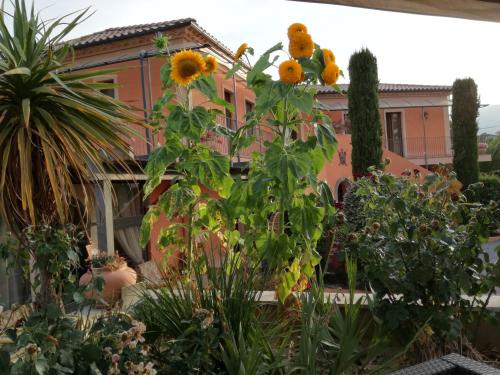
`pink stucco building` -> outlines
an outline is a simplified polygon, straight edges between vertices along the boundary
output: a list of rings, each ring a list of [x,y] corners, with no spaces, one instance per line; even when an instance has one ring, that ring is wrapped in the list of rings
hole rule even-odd
[[[118,88],[104,92],[136,108],[139,116],[147,118],[155,101],[162,95],[160,68],[165,62],[166,56],[155,51],[152,47],[152,39],[158,31],[169,37],[169,53],[184,49],[193,49],[215,56],[219,63],[219,69],[215,74],[218,94],[235,105],[235,113],[226,112],[218,118],[219,123],[233,130],[240,126],[246,112],[252,110],[256,97],[245,85],[245,67],[232,79],[226,79],[225,75],[232,65],[232,52],[192,19],[183,19],[173,21],[108,29],[70,41],[76,50],[76,60],[72,70],[115,68],[119,69],[103,79],[107,82],[117,83]],[[428,172],[425,168],[440,163],[450,163],[452,156],[450,139],[449,102],[450,86],[394,85],[381,84],[379,88],[380,96],[380,114],[383,126],[384,155],[391,158],[390,172],[400,174],[406,169],[419,169],[423,175]],[[151,242],[147,249],[141,249],[138,244],[138,228],[148,205],[153,204],[162,190],[168,187],[172,176],[165,175],[163,183],[148,201],[144,202],[142,196],[142,185],[146,177],[139,168],[134,174],[109,174],[117,198],[113,204],[111,185],[100,182],[102,188],[98,192],[90,226],[90,235],[100,248],[109,252],[119,251],[136,265],[151,257],[158,259],[162,256],[156,251],[155,238],[159,229],[167,224],[166,219],[162,218],[153,230]],[[332,118],[339,143],[338,151],[333,160],[327,163],[319,178],[329,183],[337,199],[341,199],[344,180],[352,178],[350,160],[351,147],[349,134],[350,129],[346,95],[336,93],[327,87],[319,87],[317,98],[320,104]],[[140,129],[138,136],[130,139],[135,159],[144,166],[151,151],[164,140],[162,135],[154,135],[148,130]],[[271,133],[262,127],[256,130],[256,142],[233,159],[234,166],[239,166],[249,159],[251,152],[262,152],[264,140],[271,138]],[[221,153],[228,153],[228,141],[220,136],[209,136],[205,141]],[[206,100],[200,93],[193,92],[189,99],[193,105],[205,104]]]

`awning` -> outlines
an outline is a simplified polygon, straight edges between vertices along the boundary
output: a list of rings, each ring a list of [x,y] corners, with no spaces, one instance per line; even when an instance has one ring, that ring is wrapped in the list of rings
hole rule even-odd
[[[425,15],[450,17],[484,21],[500,22],[500,1],[496,0],[293,0],[296,1],[332,4],[380,10],[401,12]]]

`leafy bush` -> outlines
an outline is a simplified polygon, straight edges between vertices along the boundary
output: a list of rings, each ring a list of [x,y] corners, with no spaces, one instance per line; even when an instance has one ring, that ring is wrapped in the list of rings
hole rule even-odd
[[[500,177],[496,175],[481,174],[480,178],[480,182],[483,185],[479,192],[478,200],[480,203],[487,204],[492,201],[500,203]]]
[[[142,335],[146,328],[142,323],[133,320],[125,314],[111,314],[100,317],[93,323],[87,318],[65,316],[56,305],[49,305],[34,312],[25,320],[21,326],[7,330],[6,335],[12,340],[12,344],[0,346],[0,373],[10,375],[43,374],[117,374],[136,369],[140,369],[142,374],[155,374],[154,364],[148,361],[148,352]]]
[[[348,262],[350,290],[345,306],[336,305],[333,298],[325,297],[323,285],[313,282],[310,290],[298,296],[290,295],[284,305],[267,305],[258,301],[261,294],[255,271],[236,267],[238,262],[226,261],[221,271],[208,264],[207,271],[208,277],[204,279],[204,269],[195,268],[196,281],[185,284],[171,278],[164,279],[166,284],[163,288],[144,291],[143,300],[136,306],[134,315],[148,326],[145,336],[151,346],[151,353],[156,363],[161,364],[160,373],[252,374],[293,373],[309,374],[328,373],[332,374],[359,373],[365,374],[388,365],[389,361],[373,364],[378,355],[387,352],[388,343],[380,325],[373,321],[368,311],[363,315],[362,306],[367,299],[363,298],[356,301],[354,297],[355,290],[356,270],[353,262]],[[400,354],[407,348],[395,352]]]
[[[346,223],[354,230],[358,230],[364,227],[366,219],[364,216],[363,205],[364,203],[360,197],[356,193],[359,188],[358,182],[354,181],[350,185],[344,197],[343,206],[343,211],[346,219]]]
[[[490,227],[493,232],[497,227],[496,223],[500,223],[500,177],[492,174],[481,174],[480,177],[479,183],[473,184],[469,186],[465,193],[471,200],[479,202],[485,205],[490,205],[493,211],[494,221]]]
[[[146,337],[150,342],[154,358],[165,365],[165,370],[177,373],[196,373],[200,370],[210,373],[217,373],[223,369],[223,362],[220,349],[223,345],[225,334],[232,332],[237,338],[240,334],[247,338],[255,320],[255,313],[258,298],[261,293],[257,284],[257,268],[246,269],[240,263],[242,259],[240,253],[232,257],[225,257],[221,268],[216,267],[213,257],[203,256],[203,262],[194,265],[194,282],[182,282],[172,275],[165,275],[165,285],[155,289],[145,290],[140,304],[136,306],[134,315],[148,326]]]
[[[23,271],[25,279],[30,281],[35,294],[35,302],[39,303],[50,300],[61,303],[65,293],[71,295],[74,290],[70,288],[76,284],[76,270],[79,264],[79,249],[78,242],[83,234],[73,225],[58,226],[41,225],[26,227],[22,232],[20,238],[13,236],[7,241],[0,245],[0,257],[10,261],[9,268],[20,267]],[[30,259],[33,260],[30,270]]]
[[[365,227],[351,235],[347,245],[350,251],[359,261],[363,269],[366,285],[375,292],[376,314],[390,330],[412,335],[421,327],[428,323],[435,339],[441,344],[449,340],[455,340],[464,333],[464,323],[471,323],[475,311],[472,306],[482,306],[477,297],[494,287],[493,273],[494,265],[488,262],[488,256],[480,246],[488,239],[488,227],[492,222],[492,209],[488,206],[468,203],[460,191],[461,185],[454,176],[428,175],[422,184],[414,177],[397,177],[379,172],[374,172],[373,178],[358,180],[359,188],[356,194],[364,202],[363,209],[367,219]],[[474,297],[467,300],[464,295]]]

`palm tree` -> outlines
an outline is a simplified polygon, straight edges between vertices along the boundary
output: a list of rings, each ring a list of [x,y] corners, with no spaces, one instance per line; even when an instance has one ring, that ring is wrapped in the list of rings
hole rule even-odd
[[[70,72],[73,54],[71,45],[63,41],[78,24],[88,17],[88,10],[46,22],[42,21],[33,6],[28,12],[23,0],[14,0],[12,14],[7,13],[2,1],[0,20],[0,217],[18,234],[27,225],[62,224],[69,220],[69,208],[77,195],[91,196],[89,189],[93,180],[104,173],[110,166],[126,168],[130,148],[127,142],[131,135],[131,122],[137,123],[137,117],[123,104],[103,94],[99,90],[110,88],[109,84],[97,83],[95,79],[112,71]]]

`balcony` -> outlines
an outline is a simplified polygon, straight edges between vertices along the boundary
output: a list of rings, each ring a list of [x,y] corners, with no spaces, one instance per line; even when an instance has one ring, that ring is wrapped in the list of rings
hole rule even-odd
[[[264,152],[264,140],[270,139],[269,134],[262,130],[261,126],[253,127],[253,134],[247,134],[250,135],[254,135],[256,139],[251,145],[241,150],[238,154],[234,156],[232,162],[245,162],[250,160],[252,152]],[[230,139],[214,132],[208,131],[202,138],[202,142],[223,155],[229,155],[230,151]],[[154,140],[149,145],[149,150],[146,140],[138,138],[139,137],[132,138],[131,143],[135,158],[141,160],[147,160],[149,152],[150,152],[154,149],[155,145],[163,143],[163,136],[156,135]],[[233,118],[220,115],[216,117],[216,123],[227,128],[233,133],[238,128],[242,127],[244,123],[241,121],[236,122]]]
[[[395,153],[408,159],[414,163],[420,165],[432,165],[442,163],[447,164],[452,163],[453,157],[452,141],[450,137],[408,137],[410,138],[398,139],[390,138],[384,139],[384,147]],[[491,156],[487,151],[483,144],[478,143],[478,161],[491,161]]]

